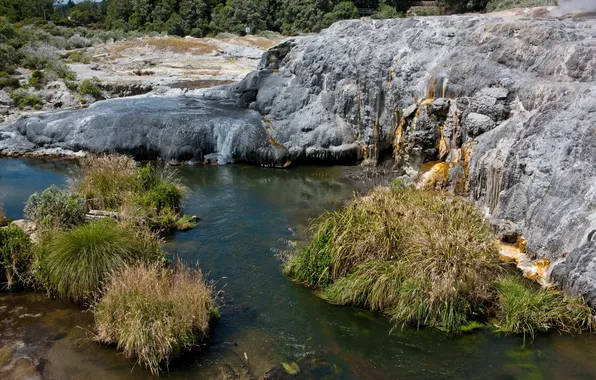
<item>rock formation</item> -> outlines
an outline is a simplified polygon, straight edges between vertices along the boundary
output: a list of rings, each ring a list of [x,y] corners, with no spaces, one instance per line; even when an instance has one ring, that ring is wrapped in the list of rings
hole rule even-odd
[[[63,112],[23,120],[1,132],[0,150],[6,153],[52,149],[128,152],[144,158],[159,157],[169,161],[240,161],[279,166],[289,163],[362,163],[373,165],[390,156],[404,173],[423,180],[423,186],[451,189],[476,201],[508,237],[525,237],[529,256],[551,261],[552,278],[564,289],[584,296],[596,306],[596,254],[593,241],[596,235],[596,20],[587,18],[572,20],[491,17],[481,15],[346,21],[334,25],[320,34],[286,40],[265,54],[258,69],[240,83],[203,91],[197,99],[183,98],[164,99],[146,98],[99,103],[86,110]]]

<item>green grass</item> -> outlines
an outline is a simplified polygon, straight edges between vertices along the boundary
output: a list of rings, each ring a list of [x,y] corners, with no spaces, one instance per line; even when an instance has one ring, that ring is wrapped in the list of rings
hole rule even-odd
[[[29,236],[21,229],[15,226],[8,226],[10,227],[0,228],[0,281],[3,288],[10,290],[20,286],[24,286],[30,283],[32,279],[32,266],[33,262],[32,245]]]
[[[80,95],[83,96],[89,95],[96,99],[100,99],[101,97],[101,90],[89,79],[85,79],[79,84],[78,89]]]
[[[499,279],[496,284],[498,292],[498,307],[497,316],[501,330],[508,333],[528,335],[533,339],[536,333],[552,330],[571,333],[579,333],[584,330],[591,330],[593,322],[594,312],[582,299],[566,297],[561,291],[542,288],[526,279],[511,275]]]
[[[75,228],[69,231],[60,232],[50,237],[44,253],[41,258],[41,280],[51,294],[79,303],[91,301],[96,297],[103,281],[112,273],[126,264],[130,264],[139,261],[163,261],[163,253],[160,248],[149,240],[144,240],[135,232],[121,227],[114,221],[110,219],[102,219]]]
[[[396,325],[434,326],[455,333],[474,316],[484,312],[492,297],[492,284],[501,269],[492,231],[485,222],[481,213],[465,200],[407,188],[397,185],[389,189],[379,188],[340,211],[324,215],[312,224],[313,238],[285,264],[285,272],[299,281],[321,290],[324,297],[333,303],[350,305],[382,311],[389,315]]]
[[[123,351],[125,357],[136,359],[138,363],[148,368],[154,375],[158,375],[163,365],[167,365],[171,359],[194,347],[207,337],[209,329],[209,323],[214,313],[212,288],[203,279],[201,272],[188,269],[180,265],[173,272],[159,265],[141,265],[126,267],[120,272],[114,273],[108,281],[102,298],[93,308],[96,330],[96,341],[107,344],[117,344],[118,348]]]
[[[196,226],[195,218],[189,215],[185,214],[177,220],[175,226],[177,230],[182,231],[186,231],[195,228]]]

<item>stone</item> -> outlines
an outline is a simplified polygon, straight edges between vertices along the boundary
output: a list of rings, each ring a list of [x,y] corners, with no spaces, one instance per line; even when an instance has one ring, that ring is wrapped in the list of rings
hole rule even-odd
[[[474,113],[469,113],[463,121],[463,127],[465,132],[469,138],[474,138],[494,128],[495,122],[488,116],[480,114]]]

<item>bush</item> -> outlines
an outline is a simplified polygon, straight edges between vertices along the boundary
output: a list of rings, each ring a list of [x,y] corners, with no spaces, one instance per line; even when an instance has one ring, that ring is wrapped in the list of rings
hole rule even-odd
[[[594,312],[583,300],[575,298],[568,298],[561,292],[556,290],[541,288],[528,280],[517,276],[508,276],[498,280],[496,286],[498,293],[498,307],[497,316],[502,331],[509,333],[528,335],[534,338],[535,333],[540,331],[557,330],[561,332],[579,333],[583,330],[591,330],[593,324]]]
[[[20,109],[27,107],[31,107],[38,110],[40,109],[43,103],[42,99],[30,93],[23,89],[17,89],[9,92],[10,97],[14,105]]]
[[[26,46],[20,49],[19,53],[22,57],[21,64],[26,68],[34,70],[42,70],[49,66],[52,62],[58,61],[58,56],[56,48],[50,45],[46,44],[35,46]]]
[[[0,280],[6,289],[13,289],[18,285],[22,286],[27,284],[31,281],[33,257],[32,252],[32,247],[30,239],[26,232],[15,226],[8,226],[10,227],[0,228]]]
[[[486,11],[490,12],[508,9],[515,8],[535,7],[542,6],[557,6],[557,0],[490,0],[486,6]]]
[[[173,272],[158,265],[140,265],[126,267],[109,278],[101,300],[93,308],[97,333],[95,339],[102,343],[111,344],[116,343],[127,358],[136,358],[138,363],[146,367],[155,375],[159,374],[160,366],[184,351],[195,347],[197,343],[207,337],[213,302],[212,288],[204,282],[201,271],[192,271],[180,265]]]
[[[162,249],[156,250],[154,246],[147,251],[147,242],[142,240],[137,233],[119,226],[113,219],[101,219],[68,231],[61,232],[51,238],[47,244],[47,249],[41,259],[41,280],[51,294],[79,303],[93,300],[98,293],[102,283],[109,275],[126,264],[132,264],[138,261],[163,262],[164,257]]]
[[[18,58],[15,49],[11,46],[6,44],[0,43],[0,71],[6,71],[13,72],[18,64]]]
[[[20,87],[20,83],[18,79],[19,78],[13,78],[8,76],[8,73],[4,72],[0,72],[0,90],[5,88],[16,89]]]
[[[72,36],[67,40],[67,45],[69,49],[84,48],[92,46],[92,44],[90,40],[77,34],[76,34]]]
[[[155,211],[158,215],[163,211],[171,210],[177,213],[181,210],[181,204],[183,193],[176,183],[160,178],[162,174],[153,167],[148,165],[139,170],[139,178],[141,185],[141,191],[139,201],[142,206],[147,207]]]
[[[30,196],[25,206],[25,216],[30,219],[36,222],[40,227],[48,229],[66,229],[74,227],[84,223],[86,211],[84,198],[82,196],[71,194],[53,185],[41,193],[35,193]]]
[[[42,87],[44,79],[44,75],[43,71],[35,70],[32,74],[28,81],[28,85],[37,89],[39,89]]]
[[[80,84],[78,89],[81,96],[84,96],[89,95],[96,99],[102,98],[101,97],[101,90],[89,79],[84,79]]]
[[[484,312],[493,295],[493,281],[501,269],[492,231],[485,222],[481,213],[465,200],[407,188],[395,184],[391,189],[379,188],[340,211],[324,215],[312,224],[313,239],[298,251],[285,265],[285,272],[304,284],[322,289],[325,297],[333,303],[353,305],[386,312],[399,326],[405,323],[438,327],[449,332],[455,332],[473,317]]]
[[[380,4],[378,10],[370,16],[374,19],[388,19],[402,17],[402,14],[396,10],[396,8],[387,4]]]
[[[79,63],[89,64],[91,62],[91,58],[88,56],[77,51],[73,51],[68,54],[68,60],[72,62]]]
[[[50,76],[52,72],[57,77],[66,80],[71,80],[71,81],[76,79],[75,73],[71,71],[69,67],[64,63],[60,61],[55,61],[47,66],[46,71],[46,76]]]

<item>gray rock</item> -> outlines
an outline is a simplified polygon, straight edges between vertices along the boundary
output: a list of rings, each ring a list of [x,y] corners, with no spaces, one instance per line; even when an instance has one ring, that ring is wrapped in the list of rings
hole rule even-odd
[[[488,116],[482,114],[474,113],[470,113],[463,119],[463,126],[466,133],[469,138],[474,138],[494,128],[495,122]]]
[[[587,237],[596,226],[596,20],[588,18],[576,21],[520,18],[508,19],[478,15],[381,20],[351,20],[337,23],[320,34],[286,40],[263,55],[259,68],[239,83],[196,93],[197,101],[186,98],[100,102],[86,110],[63,112],[26,119],[3,130],[0,151],[7,153],[48,149],[106,151],[121,151],[141,157],[180,161],[216,159],[221,162],[241,161],[282,166],[288,159],[294,163],[378,163],[383,157],[394,156],[400,174],[416,172],[423,162],[452,159],[457,167],[449,172],[458,189],[477,202],[492,218],[510,221],[527,240],[529,254],[558,262],[555,279],[563,288],[584,294],[596,302],[594,250],[586,248]],[[225,102],[225,98],[235,101],[236,107]]]

